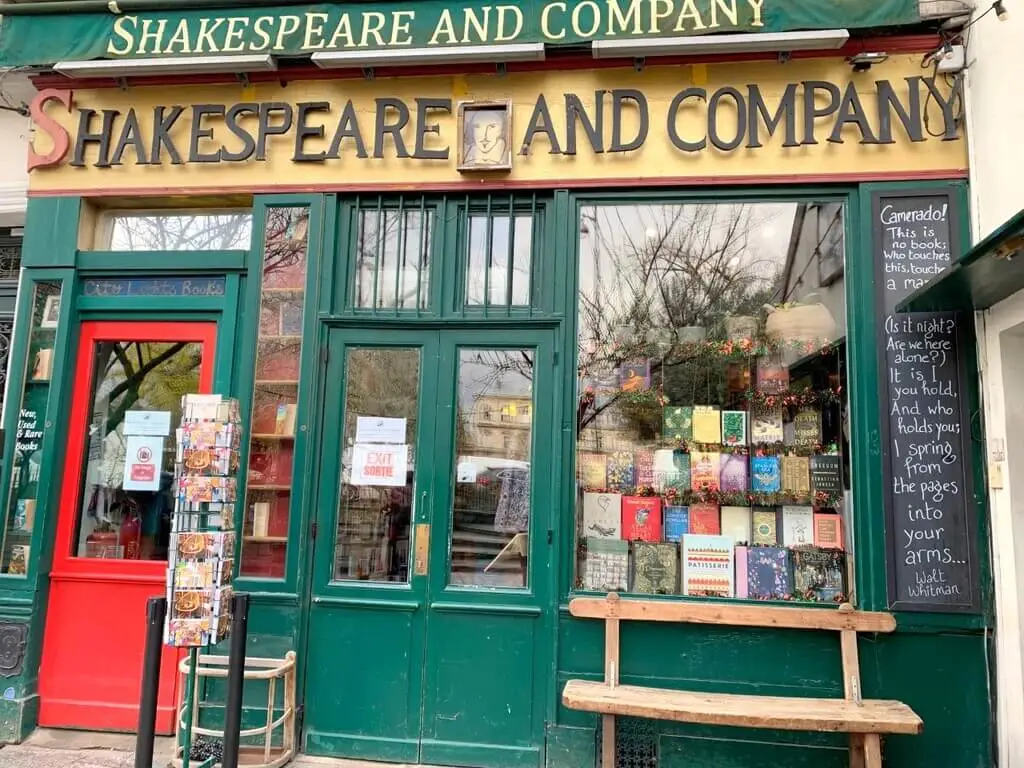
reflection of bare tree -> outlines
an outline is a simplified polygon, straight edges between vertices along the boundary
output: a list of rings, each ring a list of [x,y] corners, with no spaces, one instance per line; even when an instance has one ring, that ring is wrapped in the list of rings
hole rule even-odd
[[[248,249],[251,235],[251,216],[247,213],[192,213],[148,215],[126,213],[114,217],[110,248],[116,250],[141,251],[188,251],[240,249]]]
[[[287,272],[298,266],[304,266],[307,251],[309,212],[307,208],[269,208],[266,213],[264,263],[264,279],[276,273]]]
[[[360,210],[356,242],[357,276],[356,297],[357,305],[361,307],[410,309],[427,306],[428,290],[430,240],[433,222],[432,212],[427,210]]]

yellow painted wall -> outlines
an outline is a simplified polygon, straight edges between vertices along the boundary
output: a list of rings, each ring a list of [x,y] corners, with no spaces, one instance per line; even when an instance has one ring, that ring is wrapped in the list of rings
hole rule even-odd
[[[429,139],[428,148],[453,147],[449,161],[397,159],[389,143],[384,159],[359,159],[346,141],[340,159],[317,163],[293,163],[294,133],[271,139],[267,160],[229,163],[135,166],[131,151],[124,165],[108,168],[60,166],[33,171],[29,186],[35,194],[74,192],[93,195],[135,191],[155,194],[206,191],[258,191],[277,188],[371,188],[375,186],[466,189],[488,181],[510,181],[517,184],[638,183],[672,180],[746,181],[760,176],[795,180],[850,174],[858,178],[961,173],[967,166],[966,142],[928,137],[926,142],[912,143],[894,118],[896,145],[863,146],[857,129],[847,126],[842,144],[826,142],[834,118],[819,120],[816,145],[784,149],[782,129],[769,139],[761,129],[765,147],[724,152],[710,147],[698,153],[684,153],[670,143],[666,118],[672,98],[681,90],[694,85],[711,91],[729,85],[745,93],[747,84],[757,83],[768,106],[773,110],[788,83],[815,80],[831,81],[842,89],[853,79],[873,124],[878,124],[874,81],[888,78],[906,100],[906,78],[924,75],[918,55],[901,55],[858,75],[840,58],[676,66],[649,66],[639,73],[632,68],[393,79],[348,79],[238,85],[75,90],[74,108],[137,110],[148,145],[153,105],[231,104],[242,101],[331,101],[333,113],[314,117],[326,125],[327,139],[306,141],[306,152],[326,150],[346,99],[355,100],[364,137],[372,152],[375,97],[392,96],[405,99],[415,115],[415,97],[513,100],[513,170],[509,173],[467,177],[456,170],[456,117],[435,113],[431,120],[440,123],[440,137]],[[636,88],[648,97],[651,122],[648,140],[640,150],[624,153],[593,154],[581,128],[577,156],[550,155],[543,135],[534,144],[530,156],[519,156],[518,147],[539,92],[545,94],[564,148],[565,135],[564,93],[572,92],[592,106],[596,89]],[[706,106],[690,102],[679,122],[684,138],[695,140],[705,134]],[[204,142],[203,151],[215,151],[222,143],[236,151],[241,144],[212,120],[217,142]],[[187,154],[190,117],[188,110],[173,131],[180,151]],[[75,134],[78,112],[70,114],[51,103],[46,111]],[[942,113],[932,100],[929,109],[933,131],[942,127]],[[50,149],[49,138],[37,130],[35,150],[42,154]],[[410,151],[416,138],[413,125],[405,133]],[[803,134],[801,98],[798,108],[798,135]],[[628,139],[635,132],[627,120],[624,133]],[[721,128],[729,136],[728,121],[736,116],[728,115]],[[97,151],[93,145],[87,158],[94,162]],[[255,118],[245,124],[254,132]]]

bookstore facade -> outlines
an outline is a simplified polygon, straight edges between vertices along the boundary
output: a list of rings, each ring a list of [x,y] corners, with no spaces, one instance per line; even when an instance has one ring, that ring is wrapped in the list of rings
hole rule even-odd
[[[919,62],[934,40],[887,40],[889,60],[855,73],[841,53],[664,63],[575,59],[441,72],[209,76],[182,83],[45,76],[33,109],[32,185],[4,446],[5,509],[0,614],[4,692],[5,739],[20,739],[36,725],[120,731],[135,728],[146,597],[160,592],[167,547],[172,432],[181,394],[212,391],[241,398],[245,425],[236,588],[252,593],[249,654],[299,657],[300,746],[309,754],[440,765],[595,765],[599,718],[560,705],[565,680],[601,678],[602,625],[568,616],[569,597],[613,591],[661,600],[802,602],[828,612],[842,602],[897,614],[897,632],[860,640],[864,695],[906,701],[924,718],[924,734],[887,739],[887,762],[900,766],[975,766],[990,760],[988,535],[971,416],[977,408],[973,343],[956,314],[898,315],[894,306],[964,250],[967,158],[959,83],[925,76]],[[842,696],[830,635],[643,624],[624,633],[621,680],[742,694]],[[846,765],[845,738],[621,721],[619,765]],[[160,703],[160,729],[173,729],[177,661],[168,653]]]

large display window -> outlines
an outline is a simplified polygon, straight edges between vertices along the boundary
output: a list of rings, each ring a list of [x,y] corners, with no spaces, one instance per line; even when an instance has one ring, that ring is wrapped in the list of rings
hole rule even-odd
[[[845,219],[839,202],[684,203],[658,202],[583,205],[579,219],[576,589],[706,597],[841,602],[850,594],[849,418],[846,391]]]

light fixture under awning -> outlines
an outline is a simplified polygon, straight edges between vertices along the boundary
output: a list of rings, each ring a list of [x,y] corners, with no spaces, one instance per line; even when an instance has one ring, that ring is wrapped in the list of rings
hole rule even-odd
[[[897,311],[921,312],[987,309],[1024,288],[1024,210],[1022,210],[943,272],[897,305]]]
[[[513,44],[452,46],[446,47],[316,52],[311,56],[312,62],[319,67],[327,69],[427,64],[504,63],[520,61],[541,61],[545,59],[544,43],[520,43]]]
[[[675,56],[767,52],[787,52],[809,50],[833,50],[841,48],[849,39],[849,31],[845,29],[770,33],[715,34],[699,36],[597,40],[592,43],[592,54],[595,59],[638,57]]]
[[[248,72],[277,70],[276,60],[269,54],[245,55],[172,57],[57,62],[52,69],[71,78],[101,77],[113,77],[118,78],[159,75],[225,73],[243,74]]]

